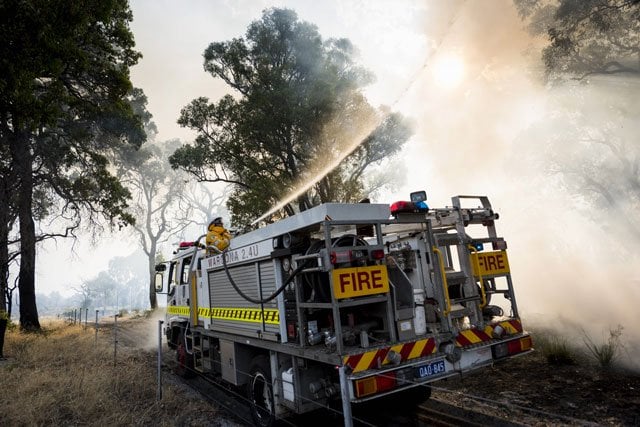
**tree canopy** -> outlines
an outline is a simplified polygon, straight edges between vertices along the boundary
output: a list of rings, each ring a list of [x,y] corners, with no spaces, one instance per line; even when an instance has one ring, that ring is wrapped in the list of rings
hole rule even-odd
[[[228,203],[235,224],[246,224],[274,205],[297,185],[312,178],[318,171],[333,165],[333,170],[285,208],[287,214],[329,201],[356,201],[364,196],[362,178],[367,168],[398,152],[411,133],[410,127],[400,115],[373,108],[367,101],[361,90],[373,80],[373,75],[355,63],[356,49],[347,39],[323,39],[314,25],[300,20],[293,10],[272,8],[264,11],[261,18],[250,24],[244,38],[235,38],[229,41],[211,43],[204,53],[204,67],[207,72],[227,83],[234,92],[214,102],[205,97],[195,99],[181,111],[179,123],[198,132],[195,142],[176,151],[170,159],[173,166],[182,168],[203,181],[232,183],[233,190]],[[341,163],[344,151],[352,153]]]
[[[543,51],[543,58],[548,74],[551,78],[562,78],[568,75],[578,79],[597,74],[619,74],[623,73],[640,75],[640,0],[514,0],[517,9],[534,34],[546,34],[549,42]]]
[[[132,17],[126,0],[93,0],[82,2],[63,0],[8,0],[0,3],[0,151],[8,156],[2,165],[3,180],[11,179],[15,193],[13,201],[19,224],[20,266],[19,279],[21,326],[26,329],[39,329],[34,289],[35,249],[37,239],[53,236],[68,236],[84,222],[94,226],[101,217],[118,224],[129,224],[133,219],[126,211],[129,193],[109,171],[108,153],[125,144],[141,145],[145,138],[140,118],[135,115],[128,101],[132,88],[129,78],[129,67],[135,64],[141,55],[134,50],[133,36],[128,25]],[[44,232],[37,237],[34,221],[51,216],[60,218],[64,231]],[[8,245],[8,241],[1,241],[0,246]]]

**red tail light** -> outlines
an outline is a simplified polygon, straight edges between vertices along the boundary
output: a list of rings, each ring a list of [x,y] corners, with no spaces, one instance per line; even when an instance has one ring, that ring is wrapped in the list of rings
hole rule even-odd
[[[371,251],[371,258],[375,260],[380,260],[384,258],[385,254],[383,249],[377,249]]]
[[[492,346],[493,359],[500,359],[509,356],[525,352],[530,350],[533,346],[532,340],[531,336],[527,336],[521,338],[502,343]]]
[[[335,265],[335,264],[351,262],[352,258],[352,255],[350,250],[346,250],[348,251],[335,251],[331,252],[330,257],[330,262]]]

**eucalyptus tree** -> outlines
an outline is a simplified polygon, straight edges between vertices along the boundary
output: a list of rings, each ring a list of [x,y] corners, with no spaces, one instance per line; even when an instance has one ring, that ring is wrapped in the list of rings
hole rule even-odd
[[[145,139],[141,123],[126,100],[132,89],[128,70],[139,58],[129,26],[132,16],[126,0],[90,0],[83,2],[64,0],[4,0],[0,4],[0,149],[7,157],[3,179],[11,179],[14,185],[13,194],[19,229],[19,283],[21,328],[29,330],[40,328],[35,298],[35,269],[37,236],[35,220],[55,216],[67,224],[62,230],[44,233],[40,238],[73,235],[74,230],[83,225],[97,225],[101,218],[106,218],[112,226],[133,223],[133,218],[126,212],[129,193],[110,172],[106,154],[116,147],[128,144],[139,146]],[[1,241],[0,246],[8,245],[8,241]]]
[[[188,171],[201,181],[224,182],[231,185],[232,191],[227,205],[236,225],[242,226],[274,205],[284,196],[305,181],[315,183],[284,208],[286,215],[319,203],[333,201],[354,201],[363,197],[362,176],[370,166],[381,162],[398,152],[411,133],[410,127],[400,115],[372,107],[363,94],[363,89],[373,81],[373,76],[355,62],[357,51],[348,39],[322,39],[315,25],[299,20],[293,10],[273,8],[264,11],[261,18],[249,24],[245,37],[210,44],[204,52],[204,68],[215,78],[222,79],[233,92],[214,102],[205,97],[195,99],[181,111],[179,123],[198,132],[194,143],[182,147],[171,156],[172,166]]]
[[[553,79],[563,79],[570,78],[582,80],[595,75],[627,75],[640,76],[640,0],[514,0],[516,7],[531,32],[536,35],[544,35],[547,39],[547,45],[543,48],[542,56],[548,76]]]
[[[133,201],[130,210],[136,219],[133,229],[142,249],[147,257],[149,302],[152,309],[157,308],[157,302],[155,290],[155,265],[160,245],[186,228],[191,222],[193,208],[186,198],[186,190],[187,180],[184,172],[172,169],[168,161],[169,154],[176,150],[181,144],[179,140],[170,140],[163,142],[149,142],[142,148],[138,150],[131,150],[124,156],[124,160],[119,167],[119,175],[122,181],[132,193]]]

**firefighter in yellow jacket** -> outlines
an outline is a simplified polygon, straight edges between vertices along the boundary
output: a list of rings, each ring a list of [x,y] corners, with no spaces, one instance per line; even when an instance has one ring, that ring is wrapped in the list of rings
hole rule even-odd
[[[206,247],[212,246],[216,247],[220,251],[222,251],[228,247],[230,242],[231,236],[229,232],[224,228],[223,223],[221,217],[217,217],[210,223],[208,228],[208,232],[206,236]],[[213,249],[208,249],[208,253],[212,254],[218,253]]]

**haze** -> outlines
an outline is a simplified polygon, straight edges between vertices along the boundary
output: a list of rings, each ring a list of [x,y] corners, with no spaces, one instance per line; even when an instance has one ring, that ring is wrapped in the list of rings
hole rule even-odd
[[[562,129],[551,119],[567,112],[589,110],[595,119],[607,120],[611,105],[624,101],[637,118],[640,87],[636,81],[626,81],[621,95],[619,79],[593,79],[588,90],[579,85],[550,89],[541,84],[540,48],[543,42],[528,35],[510,0],[485,2],[363,1],[199,1],[179,2],[137,0],[130,3],[135,17],[132,26],[137,45],[144,57],[131,73],[134,85],[143,88],[149,99],[148,107],[159,129],[159,139],[180,138],[187,142],[195,136],[175,123],[181,108],[198,95],[215,99],[228,92],[224,84],[202,71],[202,54],[208,43],[243,36],[247,25],[269,6],[283,6],[295,9],[301,19],[315,23],[323,37],[347,37],[360,49],[361,63],[375,74],[378,80],[366,91],[373,105],[389,105],[415,120],[417,131],[399,158],[401,176],[395,191],[382,195],[375,203],[406,199],[409,192],[426,188],[431,206],[448,205],[455,194],[488,195],[501,217],[497,228],[509,243],[510,259],[520,311],[524,318],[572,331],[582,327],[596,337],[619,324],[625,326],[623,338],[637,347],[640,335],[635,329],[635,304],[640,301],[637,242],[630,237],[622,244],[625,229],[603,229],[583,198],[552,171],[552,165],[574,153],[568,144],[551,146],[547,142]],[[131,253],[136,246],[120,235],[103,238],[93,250],[85,242],[76,247],[77,256],[60,256],[70,251],[65,244],[49,245],[39,255],[37,291],[63,290],[105,268],[111,256]],[[67,264],[66,273],[58,271],[60,264]]]

